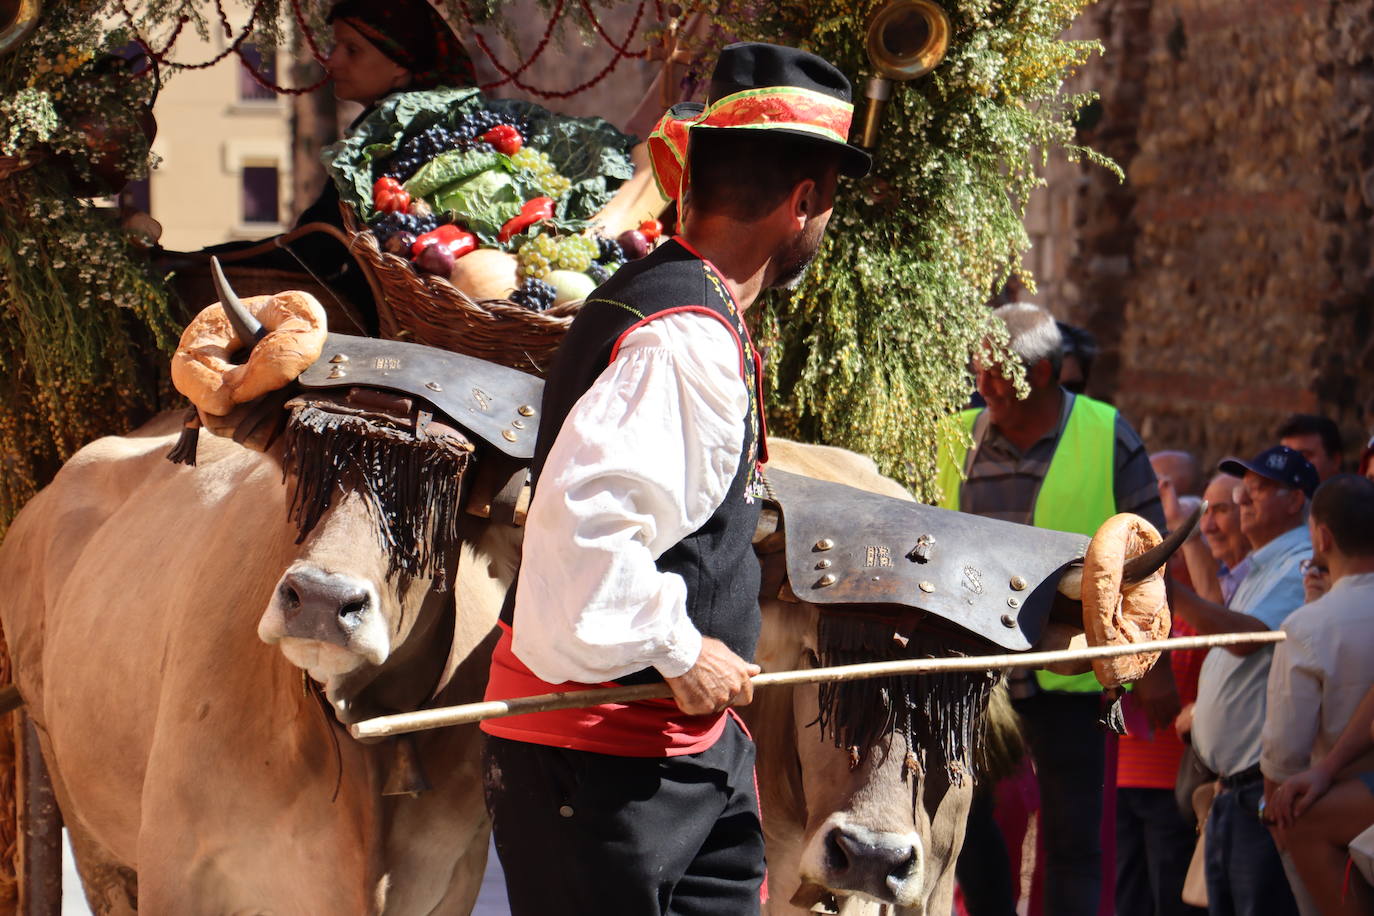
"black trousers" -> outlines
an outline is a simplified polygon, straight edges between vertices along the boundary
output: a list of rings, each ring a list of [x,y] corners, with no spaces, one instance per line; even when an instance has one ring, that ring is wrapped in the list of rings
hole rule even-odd
[[[759,913],[759,891],[764,875],[763,839],[754,779],[754,745],[733,720],[715,745],[703,753],[665,758],[618,757],[487,737],[484,752],[484,791],[513,916],[542,916],[546,914],[714,916]]]
[[[995,799],[997,784],[989,783],[975,789],[966,827],[964,844],[956,861],[956,877],[964,894],[965,908],[971,916],[1016,916],[1017,891],[1013,886],[1013,870],[1006,842],[995,818]]]
[[[1115,895],[1117,916],[1204,916],[1206,910],[1183,903],[1181,893],[1196,841],[1196,832],[1183,820],[1170,788],[1117,788],[1116,855],[1116,880]]]
[[[1101,694],[1041,692],[1025,699],[1014,700],[1035,765],[1040,797],[1040,829],[1044,831],[1045,866],[1044,911],[1048,916],[1098,916],[1102,882],[1101,824],[1104,810],[1105,736],[1098,724]]]

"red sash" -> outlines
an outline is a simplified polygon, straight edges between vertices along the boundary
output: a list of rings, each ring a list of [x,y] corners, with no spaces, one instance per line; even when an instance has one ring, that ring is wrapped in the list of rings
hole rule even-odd
[[[665,757],[699,753],[710,748],[720,737],[726,725],[726,713],[692,717],[682,712],[671,698],[520,715],[483,721],[479,727],[488,734],[512,740],[624,757]],[[594,685],[569,682],[553,685],[538,678],[513,654],[511,628],[502,622],[500,638],[494,650],[485,700],[504,700],[553,692],[617,686],[613,684]]]

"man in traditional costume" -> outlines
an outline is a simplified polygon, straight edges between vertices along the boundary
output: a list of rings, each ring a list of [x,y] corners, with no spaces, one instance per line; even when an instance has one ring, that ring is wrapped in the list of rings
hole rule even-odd
[[[520,571],[504,610],[487,695],[496,699],[607,684],[667,681],[674,699],[519,716],[486,722],[485,790],[513,913],[757,913],[764,874],[762,833],[753,773],[754,746],[730,707],[749,703],[759,625],[759,570],[751,545],[760,509],[760,462],[767,459],[760,390],[761,365],[743,317],[762,290],[796,283],[820,244],[833,204],[837,175],[865,175],[870,157],[845,142],[852,113],[850,84],[840,71],[815,55],[772,45],[745,42],[724,48],[713,74],[708,105],[675,105],[650,138],[656,177],[667,196],[679,199],[681,234],[621,269],[586,300],[549,371],[531,477],[534,485]]]

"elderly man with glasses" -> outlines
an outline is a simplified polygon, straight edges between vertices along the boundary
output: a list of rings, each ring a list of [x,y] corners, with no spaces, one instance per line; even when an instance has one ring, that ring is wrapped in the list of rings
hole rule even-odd
[[[1201,762],[1220,777],[1222,790],[1214,803],[1206,830],[1206,876],[1210,913],[1256,916],[1299,913],[1274,841],[1259,816],[1264,781],[1259,766],[1268,674],[1273,647],[1241,646],[1212,649],[1203,663],[1193,718],[1192,740]],[[1226,459],[1219,470],[1242,478],[1232,493],[1239,512],[1241,530],[1251,546],[1248,572],[1225,607],[1208,601],[1180,585],[1175,588],[1173,607],[1199,633],[1273,630],[1304,602],[1301,563],[1312,554],[1305,518],[1307,503],[1319,480],[1315,468],[1297,451],[1281,445],[1263,451],[1252,460]]]

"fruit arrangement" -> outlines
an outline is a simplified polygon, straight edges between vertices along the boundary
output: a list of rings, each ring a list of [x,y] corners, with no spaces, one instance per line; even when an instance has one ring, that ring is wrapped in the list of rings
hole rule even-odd
[[[407,260],[421,273],[443,276],[474,299],[504,298],[534,310],[584,298],[628,260],[646,255],[663,230],[655,220],[610,239],[596,216],[634,171],[628,151],[631,139],[599,119],[564,118],[528,102],[486,99],[474,90],[436,90],[392,96],[357,127],[352,137],[327,151],[327,160],[345,202],[351,204],[384,251]]]

